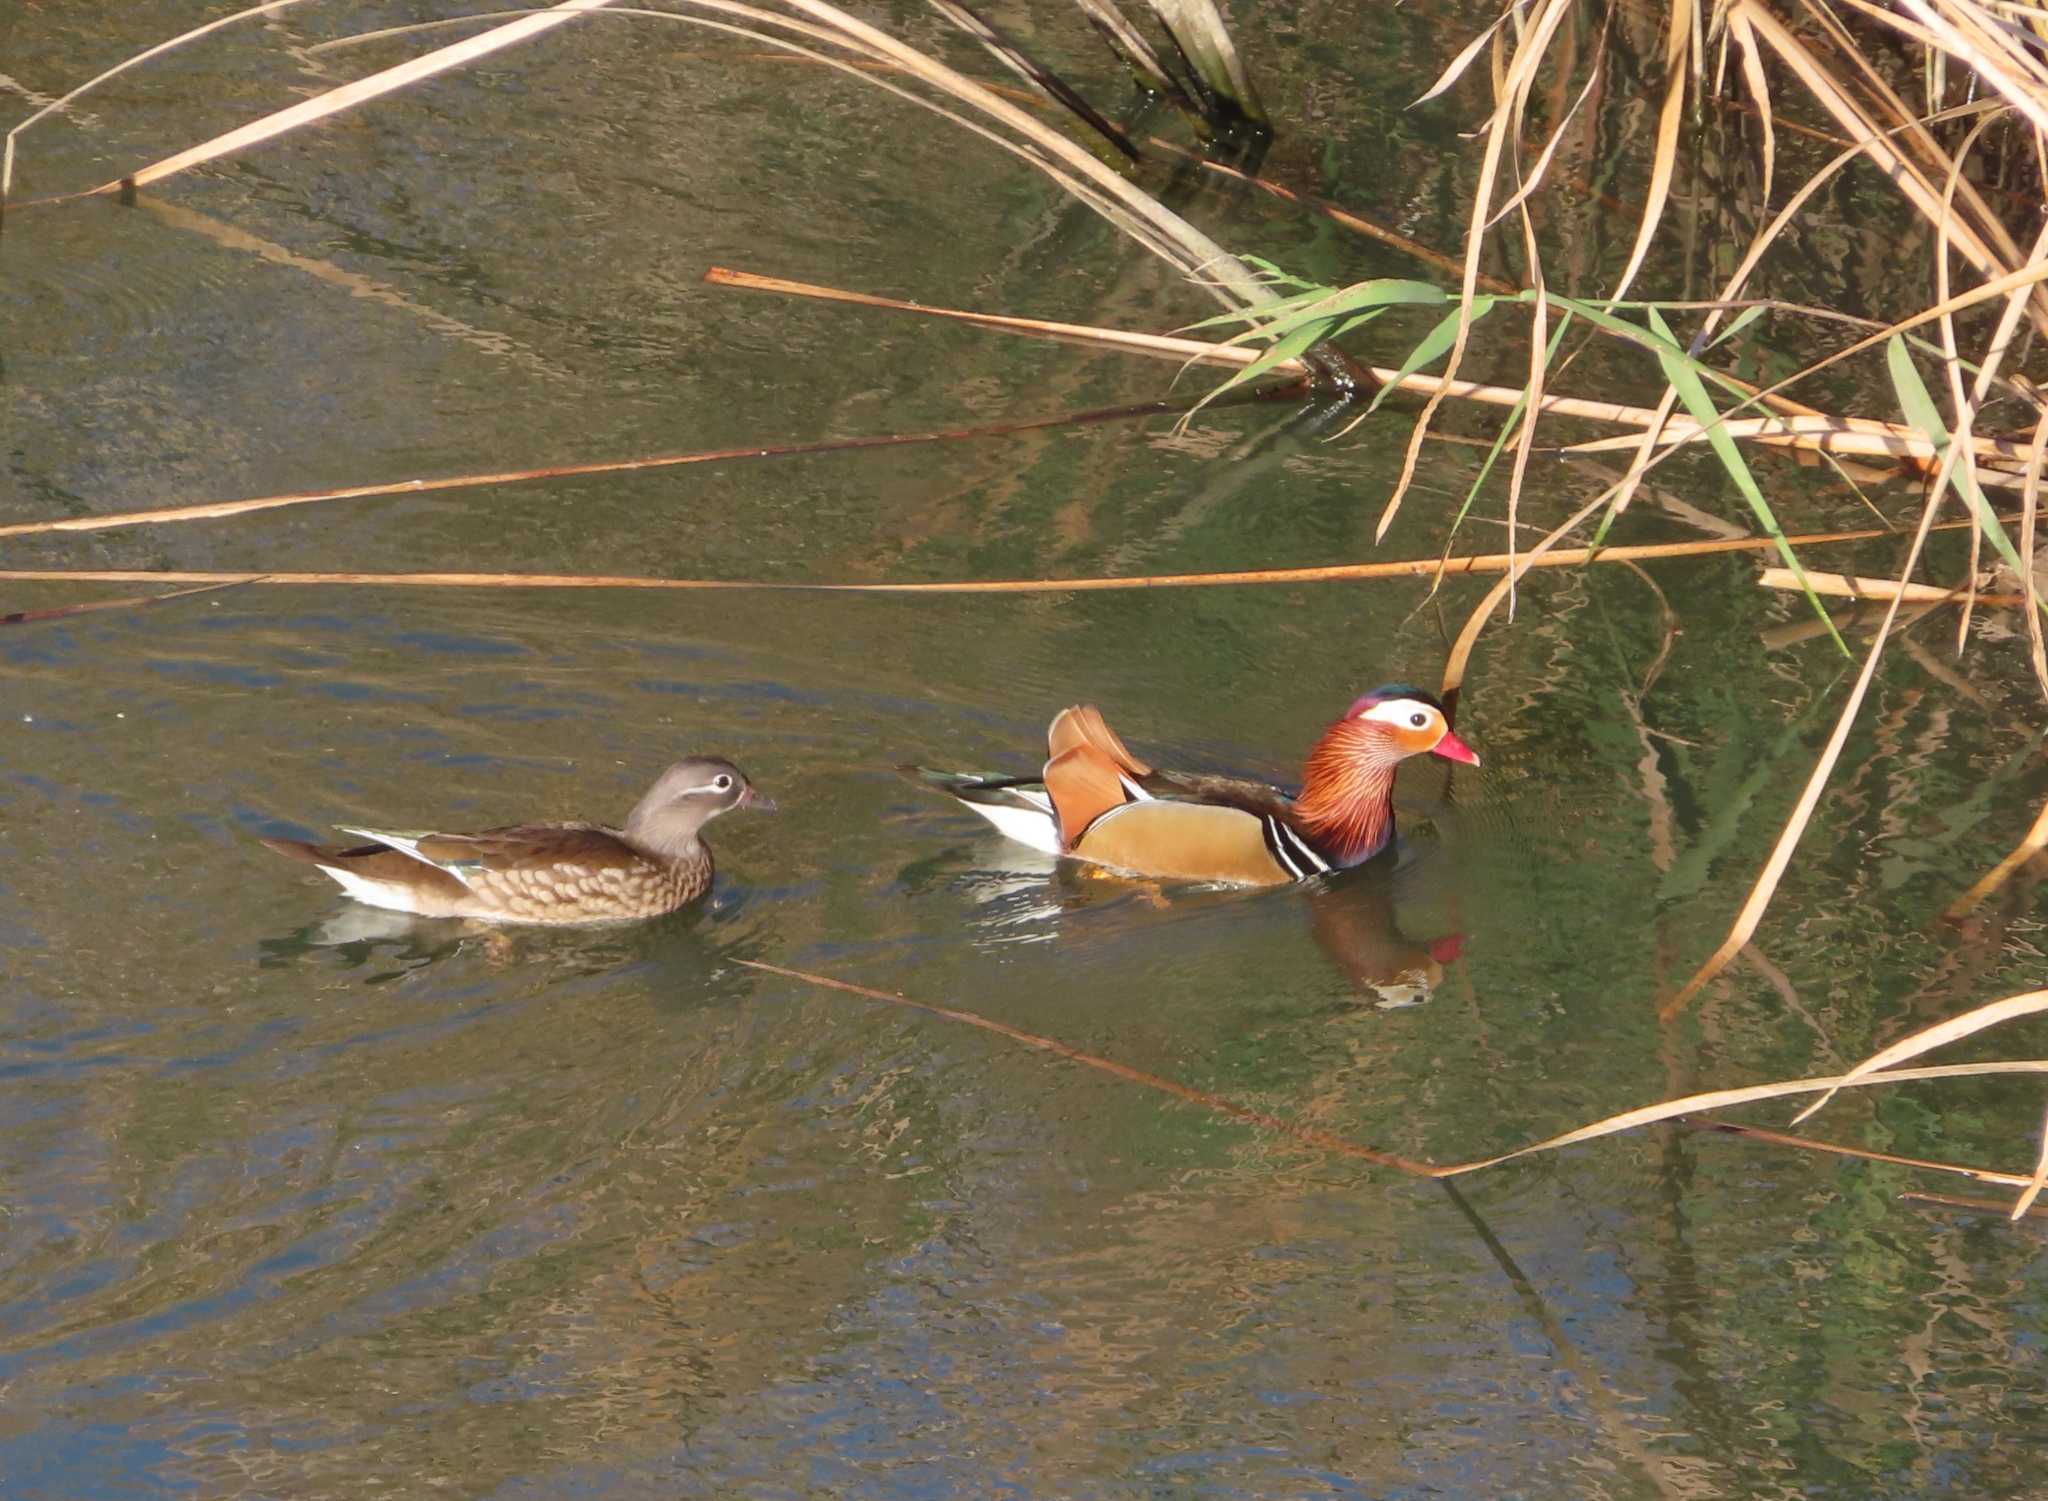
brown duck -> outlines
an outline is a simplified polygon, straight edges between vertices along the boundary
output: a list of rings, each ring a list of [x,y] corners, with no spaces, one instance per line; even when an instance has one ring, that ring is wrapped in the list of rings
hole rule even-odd
[[[773,811],[775,804],[755,790],[743,772],[728,760],[705,757],[679,761],[664,772],[619,828],[582,822],[521,824],[462,834],[342,827],[342,831],[374,842],[356,846],[330,846],[283,839],[263,839],[273,851],[318,867],[358,902],[424,916],[473,918],[506,923],[564,924],[643,919],[671,912],[703,896],[712,884],[713,859],[699,832],[708,820],[738,807]]]
[[[1298,796],[1256,781],[1158,770],[1135,758],[1093,705],[1074,705],[1054,717],[1048,735],[1050,753],[1041,778],[1003,778],[905,768],[919,779],[954,796],[1010,837],[1034,847],[1144,876],[1253,885],[1281,884],[1363,864],[1391,845],[1396,830],[1392,796],[1396,767],[1403,759],[1428,752],[1477,767],[1480,758],[1450,729],[1442,703],[1425,690],[1393,684],[1363,696],[1323,734],[1309,754]]]

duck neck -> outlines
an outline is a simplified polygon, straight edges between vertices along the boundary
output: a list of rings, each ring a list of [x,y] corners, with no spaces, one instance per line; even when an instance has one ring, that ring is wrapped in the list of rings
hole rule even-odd
[[[707,814],[686,802],[673,799],[651,806],[652,795],[634,808],[623,827],[627,842],[646,853],[665,862],[685,862],[701,857],[704,849],[698,836]]]
[[[1348,868],[1369,860],[1392,840],[1395,824],[1392,794],[1398,757],[1389,757],[1372,730],[1349,718],[1332,726],[1311,751],[1305,768],[1302,789],[1294,808],[1297,821],[1324,853]]]

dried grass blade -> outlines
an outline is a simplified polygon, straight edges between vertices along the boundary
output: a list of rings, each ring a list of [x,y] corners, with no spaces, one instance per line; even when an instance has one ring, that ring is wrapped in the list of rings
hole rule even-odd
[[[1472,198],[1459,297],[1461,315],[1444,370],[1445,384],[1454,380],[1461,365],[1470,332],[1470,319],[1461,311],[1470,307],[1475,294],[1489,208],[1499,175],[1501,161],[1528,86],[1551,39],[1574,8],[1573,0],[1536,0],[1535,22],[1523,36],[1496,94],[1496,107],[1485,128],[1485,146]],[[1375,528],[1375,543],[1384,540],[1418,467],[1421,450],[1446,391],[1432,392],[1413,425],[1398,477]]]
[[[1915,583],[1901,584],[1895,580],[1826,572],[1808,572],[1802,580],[1787,569],[1767,568],[1760,571],[1759,587],[1784,590],[1806,589],[1822,595],[1869,600],[1900,598],[1915,604],[1960,604],[1967,597],[1965,591]],[[2023,603],[2023,597],[2015,594],[1976,595],[1981,603],[2011,606]]]
[[[218,30],[249,18],[273,13],[304,2],[300,0],[268,0],[268,2],[240,10],[200,25],[125,59],[47,104],[8,130],[0,154],[0,205],[11,195],[12,178],[18,137],[45,118],[56,114],[112,78]]]
[[[1659,1013],[1665,1020],[1675,1015],[1746,946],[1755,933],[1823,792],[1867,692],[1902,601],[1895,597],[1887,606],[1885,616],[1837,722],[1795,806],[1726,938]],[[1938,480],[1924,508],[1899,580],[1902,585],[1910,581],[1939,505],[1941,488]],[[1953,450],[1942,460],[1944,472],[1953,458]]]
[[[1745,83],[1754,101],[1761,127],[1762,179],[1759,202],[1767,206],[1771,199],[1775,161],[1774,121],[1767,75],[1763,66],[1760,46],[1747,18],[1748,4],[1739,3],[1730,7],[1727,24],[1730,36],[1737,49]]]
[[[1876,1073],[1890,1071],[1892,1065],[1918,1056],[2007,1021],[2048,1011],[2048,988],[2023,993],[1979,1006],[1961,1015],[1916,1032],[1870,1056],[1842,1076],[1840,1083],[1831,1087],[1792,1120],[1796,1125],[1827,1105],[1838,1088],[1854,1086]]]
[[[1948,57],[1964,65],[1981,76],[2015,109],[2026,116],[2036,131],[2048,131],[2048,103],[2036,62],[2007,35],[2001,40],[1980,27],[1967,24],[1967,10],[1954,6],[1945,14],[1923,0],[1897,0],[1900,6],[1926,26],[1933,44]]]
[[[1489,220],[1487,228],[1491,228],[1524,204],[1543,182],[1550,164],[1565,138],[1566,132],[1579,109],[1604,75],[1604,28],[1603,42],[1596,52],[1596,62],[1585,83],[1553,131],[1523,183]],[[1532,289],[1541,292],[1540,263],[1531,259]]]
[[[612,0],[561,0],[545,11],[500,25],[481,35],[442,48],[273,113],[91,190],[96,195],[142,187],[203,163],[272,139],[539,35],[576,18],[579,14],[606,6]]]
[[[2010,1219],[2017,1221],[2028,1213],[2048,1180],[2048,1114],[2044,1114],[2037,1164],[2029,1180],[2010,1210]]]
[[[1262,351],[1230,344],[939,307],[714,266],[705,270],[702,280],[711,285],[776,293],[966,323],[998,331],[1093,346],[1176,361],[1242,369],[1262,359]],[[1298,361],[1282,361],[1273,366],[1273,373],[1306,378],[1307,367]]]
[[[1526,404],[1517,410],[1523,413],[1508,489],[1505,520],[1511,560],[1518,531],[1520,501],[1542,408],[1547,372],[1571,315],[1567,310],[1554,339],[1547,339],[1549,311],[1538,239],[1526,205],[1519,209],[1519,220],[1523,233],[1524,253],[1531,280],[1532,307]],[[1514,580],[1518,577],[1511,561],[1507,575],[1509,618],[1513,618],[1516,601]]]
[[[783,0],[792,9],[824,25],[874,56],[892,62],[916,79],[968,105],[1033,146],[1050,162],[1039,164],[1065,186],[1071,183],[1086,185],[1078,195],[1100,213],[1104,204],[1112,204],[1118,213],[1107,216],[1152,250],[1226,303],[1258,305],[1270,300],[1267,288],[1243,264],[1209,237],[1065,136],[978,83],[825,0]]]
[[[1943,919],[1953,922],[1960,919],[2003,886],[2015,871],[2041,850],[2048,847],[2048,803],[2044,803],[2041,811],[2026,836],[1988,872],[1944,910]],[[2030,598],[2026,603],[2030,613],[2038,616],[2034,601]]]
[[[1892,131],[1880,126],[1776,16],[1760,6],[1750,6],[1747,15],[1755,31],[1819,102],[1932,224],[1940,221],[1937,193],[1916,162],[1891,143]],[[2010,259],[1997,253],[1971,223],[1957,223],[1953,231],[1956,244],[1983,277],[1998,278],[2018,257],[2015,247]],[[1898,129],[1933,154],[1940,155],[1929,136],[1901,107]]]
[[[1830,1096],[1839,1089],[1902,1082],[2011,1074],[2048,1074],[2048,1060],[2018,1060],[1989,1063],[1892,1070],[1876,1074],[1827,1076],[1700,1093],[1629,1110],[1492,1157],[1435,1168],[1436,1175],[1448,1177],[1466,1174],[1538,1153],[1550,1151],[1704,1111],[1817,1092]],[[1981,1171],[1929,1162],[1920,1164],[1978,1177]]]
[[[1461,49],[1429,88],[1406,107],[1413,108],[1435,98],[1453,86],[1463,75],[1485,47],[1520,7],[1519,3],[1509,7],[1503,14],[1475,36]]]
[[[1664,101],[1653,151],[1650,180],[1644,197],[1636,240],[1627,263],[1611,295],[1616,300],[1624,297],[1643,263],[1661,220],[1676,166],[1679,130],[1683,120],[1687,85],[1690,75],[1687,65],[1697,21],[1695,0],[1670,0],[1665,60],[1667,75]]]
[[[2048,699],[2048,649],[2044,649],[2044,640],[2036,563],[2037,551],[2035,538],[2042,470],[2048,459],[2048,410],[2044,410],[2037,422],[2023,490],[2020,551],[2028,566],[2022,571],[2021,578],[2026,597],[2031,664],[2044,697]]]

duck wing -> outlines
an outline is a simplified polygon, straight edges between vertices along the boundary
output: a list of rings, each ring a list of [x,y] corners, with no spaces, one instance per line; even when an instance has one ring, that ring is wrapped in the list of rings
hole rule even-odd
[[[1240,809],[1263,818],[1270,817],[1293,822],[1294,796],[1284,789],[1255,780],[1211,774],[1155,770],[1140,780],[1139,784],[1146,793],[1156,798],[1171,798]]]
[[[359,835],[473,886],[481,877],[575,866],[593,871],[643,865],[647,858],[625,841],[618,831],[593,824],[522,824],[463,834],[416,831],[392,831],[344,827],[343,832]]]
[[[1079,747],[1086,747],[1098,753],[1122,774],[1139,781],[1152,773],[1153,768],[1136,758],[1121,739],[1107,724],[1098,707],[1092,704],[1076,704],[1068,707],[1055,716],[1048,729],[1048,754],[1050,760]]]

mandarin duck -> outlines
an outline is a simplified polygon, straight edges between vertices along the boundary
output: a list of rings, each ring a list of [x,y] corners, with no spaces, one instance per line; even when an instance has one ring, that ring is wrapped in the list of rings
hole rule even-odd
[[[629,814],[622,829],[584,822],[518,824],[463,835],[341,826],[341,831],[373,842],[357,846],[322,845],[269,837],[261,842],[282,855],[316,866],[359,902],[422,916],[471,918],[504,923],[567,924],[643,919],[670,913],[706,894],[712,883],[713,859],[699,832],[708,820],[739,807],[773,811],[775,804],[756,790],[738,766],[722,758],[683,759],[667,769]]]
[[[1282,884],[1364,864],[1391,845],[1396,831],[1392,796],[1396,766],[1406,758],[1428,752],[1477,767],[1480,759],[1450,728],[1442,703],[1425,690],[1393,684],[1363,695],[1325,732],[1308,756],[1298,796],[1257,781],[1157,770],[1134,757],[1092,704],[1062,709],[1049,726],[1049,757],[1040,778],[1006,778],[905,768],[915,778],[956,798],[1011,838],[1040,849],[1142,876],[1250,885]]]

